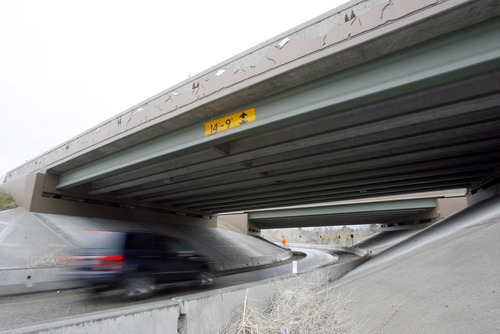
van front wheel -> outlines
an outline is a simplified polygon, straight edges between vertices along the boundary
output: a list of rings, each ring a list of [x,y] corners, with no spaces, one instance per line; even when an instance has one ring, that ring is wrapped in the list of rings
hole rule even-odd
[[[123,291],[124,289],[123,296],[126,298],[140,298],[145,297],[150,295],[154,292],[156,288],[156,284],[154,279],[147,275],[136,275],[125,279],[123,283]]]
[[[206,271],[208,272],[201,272],[198,276],[198,285],[204,288],[213,285],[215,281],[215,276],[213,273]]]

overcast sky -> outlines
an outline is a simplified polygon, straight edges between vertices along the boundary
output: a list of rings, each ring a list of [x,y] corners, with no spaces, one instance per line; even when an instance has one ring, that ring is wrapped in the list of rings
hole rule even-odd
[[[103,0],[0,0],[0,142],[2,146],[0,158],[0,176],[26,162],[144,100],[235,55],[341,5],[348,0],[283,1],[279,0],[227,1]]]

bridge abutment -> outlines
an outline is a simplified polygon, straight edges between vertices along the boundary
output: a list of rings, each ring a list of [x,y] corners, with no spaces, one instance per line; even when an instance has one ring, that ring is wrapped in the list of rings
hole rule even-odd
[[[495,184],[489,185],[486,186],[476,190],[469,190],[468,194],[467,195],[468,206],[471,206],[479,202],[481,202],[490,198],[496,196],[500,195],[500,182],[496,182]]]
[[[244,234],[260,236],[261,232],[261,229],[250,221],[247,213],[239,213],[237,214],[227,214],[218,216],[218,221],[219,227],[230,226],[236,230]]]
[[[5,183],[0,184],[0,191],[11,195],[19,206],[30,212],[46,213],[73,216],[124,220],[138,222],[148,222],[164,224],[179,224],[192,226],[217,227],[217,217],[203,216],[182,212],[176,212],[172,210],[150,207],[140,207],[128,204],[80,197],[69,193],[60,192],[56,190],[57,176],[49,173],[33,173],[15,179]]]

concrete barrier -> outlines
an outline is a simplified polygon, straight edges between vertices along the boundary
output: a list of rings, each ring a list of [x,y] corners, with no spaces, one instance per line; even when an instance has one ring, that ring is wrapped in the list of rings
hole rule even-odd
[[[74,332],[95,333],[164,333],[171,334],[217,333],[230,319],[232,311],[243,303],[247,297],[251,306],[260,308],[267,306],[270,301],[274,287],[274,278],[254,283],[250,283],[226,288],[207,291],[189,295],[171,300],[149,303],[138,306],[133,306],[66,318],[43,324],[20,328],[12,329],[0,333],[70,333]],[[351,262],[324,267],[316,271],[297,275],[288,275],[281,279],[291,282],[299,277],[303,279],[313,275],[325,275],[330,281],[335,280],[364,262],[370,257],[369,252],[355,248],[342,248],[342,251],[359,254],[360,258]]]
[[[298,243],[289,243],[291,244],[286,244],[291,247],[306,248],[318,249],[329,250],[334,252],[336,251],[354,254],[359,256],[361,257],[370,256],[370,251],[368,250],[357,247],[351,246],[347,247],[331,245],[306,244]]]
[[[177,326],[179,317],[178,304],[175,300],[166,300],[168,301],[157,302],[127,307],[119,308],[107,311],[100,311],[78,316],[73,316],[43,324],[39,324],[27,327],[7,330],[0,333],[109,333],[118,333],[122,334],[129,333],[177,333]]]
[[[79,283],[62,279],[62,268],[34,268],[32,269],[18,269],[0,270],[0,296],[14,295],[19,294],[24,294],[43,291],[47,291],[60,290],[74,288],[81,286],[81,284]]]
[[[285,261],[293,257],[293,253],[294,252],[290,251],[280,253],[271,255],[260,256],[246,257],[236,257],[232,260],[224,259],[226,260],[215,263],[216,270],[221,273],[228,272],[235,270],[239,270],[247,268],[257,268],[255,267],[270,265]]]

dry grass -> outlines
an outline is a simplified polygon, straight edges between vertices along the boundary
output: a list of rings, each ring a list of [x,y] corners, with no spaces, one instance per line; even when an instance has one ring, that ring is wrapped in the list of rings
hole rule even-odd
[[[292,334],[360,333],[360,328],[354,324],[354,319],[343,309],[347,300],[335,292],[327,290],[328,279],[317,276],[306,280],[298,278],[291,284],[289,280],[280,280],[276,282],[272,297],[268,308],[260,310],[251,306],[247,297],[242,306],[233,311],[232,318],[219,334],[255,334],[280,333],[281,328],[288,326]]]
[[[62,267],[66,265],[66,262],[63,257],[54,254],[50,254],[50,255],[43,256],[33,260],[27,262],[27,268],[45,268]]]

